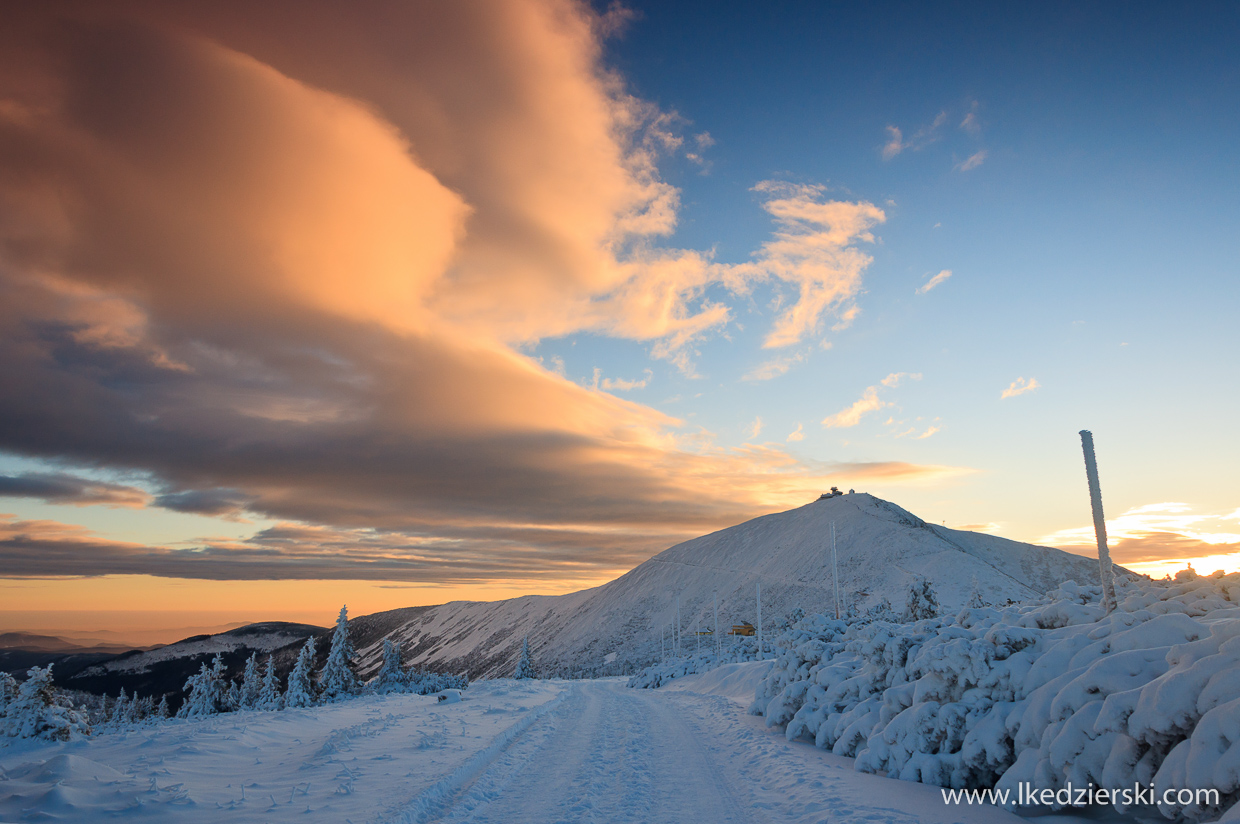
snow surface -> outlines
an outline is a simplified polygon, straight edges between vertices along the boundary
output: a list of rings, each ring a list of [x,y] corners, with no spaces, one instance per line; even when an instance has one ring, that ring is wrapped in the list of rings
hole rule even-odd
[[[379,669],[384,637],[401,642],[407,663],[455,672],[467,671],[472,678],[507,676],[514,671],[522,639],[528,636],[540,675],[604,675],[635,671],[660,659],[660,631],[675,622],[676,596],[680,596],[685,653],[696,644],[692,631],[714,629],[714,595],[718,594],[721,631],[740,621],[756,622],[755,583],[762,582],[764,626],[768,639],[792,609],[824,613],[831,604],[830,526],[836,524],[841,595],[862,610],[886,598],[900,610],[911,583],[922,575],[931,581],[943,607],[954,612],[969,600],[975,579],[981,595],[989,604],[1039,597],[1063,581],[1098,582],[1097,560],[988,535],[943,528],[927,523],[890,502],[860,493],[817,501],[789,511],[766,516],[674,546],[601,587],[560,596],[532,596],[496,602],[455,602],[439,606],[410,608],[362,617],[354,621],[363,677]]]
[[[1218,804],[1133,809],[1117,803],[1117,810],[1204,821],[1240,819],[1240,612],[1240,574],[1202,578],[1184,573],[1177,582],[1117,582],[1119,609],[1107,616],[1100,605],[1100,588],[1067,583],[1040,601],[1002,609],[965,609],[955,616],[901,624],[881,622],[847,625],[816,614],[802,619],[780,641],[779,659],[759,685],[752,708],[791,740],[804,739],[841,756],[856,756],[856,770],[953,788],[993,787],[1015,791],[1019,783],[1053,791],[1070,785],[1120,789],[1151,785],[1159,796],[1166,789],[1218,789]]]

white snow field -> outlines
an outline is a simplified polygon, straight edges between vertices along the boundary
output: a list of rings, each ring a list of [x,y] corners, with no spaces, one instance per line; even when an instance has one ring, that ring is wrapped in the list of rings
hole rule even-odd
[[[310,822],[402,824],[417,822],[648,822],[656,824],[879,822],[942,824],[1018,824],[1024,820],[993,806],[944,805],[939,788],[858,773],[850,760],[788,739],[745,711],[757,684],[773,664],[769,661],[727,665],[708,673],[686,676],[659,690],[628,689],[619,678],[590,681],[491,681],[472,684],[460,703],[440,704],[431,696],[372,696],[308,709],[261,713],[245,711],[115,733],[64,743],[24,740],[0,745],[0,821],[129,822]]]

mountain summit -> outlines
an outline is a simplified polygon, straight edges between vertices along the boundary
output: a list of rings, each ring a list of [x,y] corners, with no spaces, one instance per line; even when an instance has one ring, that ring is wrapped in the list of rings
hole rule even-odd
[[[676,599],[679,595],[682,632],[689,645],[697,643],[694,629],[709,630],[714,627],[714,598],[717,593],[721,631],[743,621],[757,623],[755,584],[762,583],[762,623],[769,634],[797,607],[809,612],[832,612],[831,524],[835,524],[842,609],[852,604],[863,610],[886,598],[899,611],[918,576],[929,579],[944,610],[957,610],[969,600],[975,586],[985,602],[999,604],[1039,596],[1066,580],[1097,584],[1097,560],[994,536],[931,525],[894,504],[864,493],[823,498],[789,511],[768,515],[673,546],[604,586],[560,596],[531,596],[495,602],[459,602],[378,613],[353,620],[364,674],[377,669],[383,637],[401,642],[408,662],[470,673],[472,677],[510,675],[523,639],[528,635],[537,667],[543,674],[606,674],[649,664],[659,657],[661,628],[669,628],[676,621]]]

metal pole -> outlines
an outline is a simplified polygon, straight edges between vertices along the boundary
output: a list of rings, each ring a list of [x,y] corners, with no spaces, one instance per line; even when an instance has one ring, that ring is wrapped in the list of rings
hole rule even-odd
[[[832,558],[833,580],[835,615],[836,620],[840,619],[839,591],[838,582],[838,568],[836,538],[835,522],[831,521],[831,536]]]
[[[661,624],[660,631],[660,659],[664,664],[666,661],[666,655],[664,643],[664,638],[666,627]]]
[[[760,580],[757,584],[757,621],[758,625],[757,629],[758,645],[758,660],[764,660],[763,637],[761,609],[761,599]]]
[[[1106,526],[1103,511],[1092,433],[1086,429],[1079,432],[1082,443],[1097,543],[1100,569],[1100,576],[1103,592],[1104,609],[1109,614],[1116,606],[1112,569],[1107,542]]]

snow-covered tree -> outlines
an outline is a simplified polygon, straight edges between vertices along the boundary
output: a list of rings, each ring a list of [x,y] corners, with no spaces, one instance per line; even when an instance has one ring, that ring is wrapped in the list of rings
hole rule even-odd
[[[975,575],[972,580],[972,585],[970,597],[966,605],[969,608],[977,609],[985,607],[986,603],[982,597],[980,583]]]
[[[532,679],[536,677],[529,650],[528,636],[526,636],[523,641],[520,657],[514,672],[513,678],[518,679]]]
[[[27,674],[27,680],[19,685],[15,696],[8,702],[3,721],[3,732],[11,737],[28,738],[36,737],[54,740],[68,740],[75,734],[90,734],[91,730],[85,714],[73,708],[70,702],[58,693],[52,682],[52,667],[50,663],[46,668],[32,667]]]
[[[385,693],[404,691],[408,686],[407,675],[403,668],[400,645],[390,639],[383,639],[382,667],[371,683],[376,692]]]
[[[352,669],[352,660],[356,654],[349,637],[347,610],[347,605],[341,608],[331,640],[329,654],[319,678],[319,686],[322,698],[329,700],[354,694],[359,691],[359,682]]]
[[[167,700],[166,694],[161,695],[160,703],[154,712],[155,717],[159,719],[167,719],[170,715],[170,711]]]
[[[311,677],[315,653],[314,637],[309,637],[299,653],[297,660],[292,671],[289,676],[286,690],[284,696],[284,707],[289,708],[311,707],[315,702],[315,692]]]
[[[262,688],[262,684],[256,651],[246,661],[237,698],[238,708],[247,709],[252,709],[256,707]]]
[[[928,578],[918,575],[914,580],[909,590],[903,620],[909,622],[936,617],[939,611],[939,606],[936,595]]]
[[[183,688],[190,693],[178,712],[176,716],[184,718],[200,717],[214,714],[227,710],[226,687],[224,676],[224,668],[222,655],[217,653],[209,667],[203,662],[199,672],[187,679]]]
[[[113,706],[109,721],[114,726],[121,726],[128,723],[133,720],[132,709],[124,688],[121,687],[116,703]]]
[[[256,709],[267,711],[274,711],[282,708],[282,699],[279,681],[275,671],[273,656],[269,655],[259,695],[255,705]]]
[[[18,683],[14,677],[6,672],[0,672],[0,718],[2,718],[7,709],[8,705],[16,698],[18,691]]]

